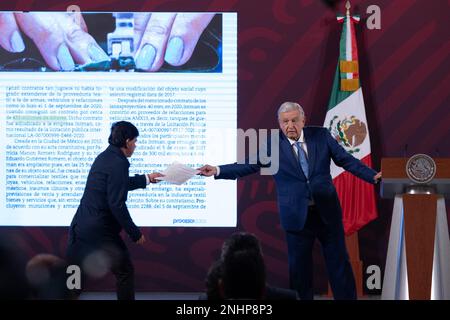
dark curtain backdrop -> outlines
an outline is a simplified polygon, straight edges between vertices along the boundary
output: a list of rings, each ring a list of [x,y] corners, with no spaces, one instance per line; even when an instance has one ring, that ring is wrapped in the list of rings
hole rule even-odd
[[[336,12],[344,12],[344,1],[336,1],[335,8],[317,0],[217,0],[213,1],[161,0],[133,1],[107,0],[87,1],[38,0],[0,1],[0,10],[46,10],[65,11],[70,4],[78,4],[83,11],[211,11],[238,12],[238,128],[277,128],[275,111],[283,101],[292,100],[302,104],[307,114],[309,124],[322,125],[338,57],[338,44],[341,27],[335,20]],[[408,147],[406,154],[427,153],[433,156],[450,157],[450,1],[446,0],[352,0],[353,12],[361,15],[362,20],[357,29],[361,78],[370,132],[375,169],[379,169],[381,158],[404,156],[406,143]],[[261,239],[268,269],[268,280],[272,285],[288,287],[287,251],[283,232],[280,227],[276,208],[274,182],[270,178],[255,176],[241,180],[238,185],[238,228],[144,228],[147,243],[143,248],[128,242],[137,272],[137,291],[202,291],[205,274],[212,260],[217,258],[222,241],[234,231],[245,230],[254,233]],[[21,227],[1,227],[0,232],[16,244],[23,255],[30,257],[35,254],[45,252],[63,255],[67,236],[67,228]],[[365,267],[376,263],[384,270],[393,201],[378,199],[379,217],[359,232],[361,256]],[[316,267],[315,280],[318,293],[327,291],[327,280],[320,248],[317,244],[314,257]],[[381,30],[368,30],[366,26],[366,8],[374,3],[381,8]],[[97,283],[90,283],[89,290],[114,290],[113,277],[109,276]]]

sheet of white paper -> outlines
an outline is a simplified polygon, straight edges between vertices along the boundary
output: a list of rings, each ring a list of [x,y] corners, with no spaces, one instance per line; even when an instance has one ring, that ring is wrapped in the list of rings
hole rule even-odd
[[[180,185],[187,181],[191,178],[199,173],[200,171],[191,168],[185,165],[178,162],[174,162],[169,166],[161,173],[165,176],[161,177],[157,177],[156,179],[166,181],[173,184]]]

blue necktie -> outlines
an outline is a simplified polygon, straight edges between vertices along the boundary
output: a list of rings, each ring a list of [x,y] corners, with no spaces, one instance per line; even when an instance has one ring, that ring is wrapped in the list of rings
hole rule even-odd
[[[309,166],[305,150],[302,147],[302,142],[296,141],[298,142],[295,142],[298,152],[298,159],[301,167],[307,179],[308,179],[309,173]]]

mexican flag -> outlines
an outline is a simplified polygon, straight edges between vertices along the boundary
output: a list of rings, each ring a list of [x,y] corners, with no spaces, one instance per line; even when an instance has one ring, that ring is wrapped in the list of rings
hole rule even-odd
[[[338,16],[338,21],[344,24],[340,40],[340,54],[324,125],[330,131],[332,135],[347,151],[367,165],[372,168],[370,139],[362,91],[359,78],[358,54],[355,33],[355,24],[359,22],[359,17],[350,15],[349,7],[345,16]],[[377,217],[377,211],[375,200],[374,186],[354,176],[350,173],[332,163],[331,168],[331,173],[343,210],[343,222],[346,235],[352,234]]]

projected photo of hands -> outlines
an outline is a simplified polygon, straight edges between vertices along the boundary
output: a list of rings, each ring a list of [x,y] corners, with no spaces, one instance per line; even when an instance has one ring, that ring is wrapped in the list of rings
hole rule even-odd
[[[0,226],[68,226],[80,203],[90,168],[96,157],[108,147],[108,137],[112,122],[127,121],[140,128],[136,151],[131,159],[130,175],[163,171],[176,161],[194,169],[206,163],[217,164],[235,162],[237,115],[237,14],[232,12],[218,13],[126,13],[122,12],[92,13],[44,12],[0,12],[0,182]],[[180,184],[168,179],[157,184],[150,184],[146,190],[131,192],[126,202],[134,222],[141,226],[186,226],[191,227],[236,226],[237,200],[232,197],[217,210],[211,208],[226,194],[236,194],[236,182],[223,183],[197,176]]]
[[[153,72],[202,72],[213,73],[222,72],[222,13],[132,13],[120,12],[112,13],[42,12],[0,12],[0,71],[101,71],[105,72],[124,71]]]

